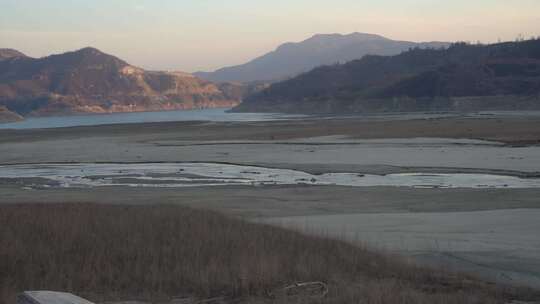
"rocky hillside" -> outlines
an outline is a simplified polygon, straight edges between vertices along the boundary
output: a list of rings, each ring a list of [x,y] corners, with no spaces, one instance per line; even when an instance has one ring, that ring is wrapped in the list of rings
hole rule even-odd
[[[2,106],[0,106],[0,123],[15,122],[23,119],[22,116],[10,111],[6,108]]]
[[[540,39],[527,41],[503,43],[490,45],[471,45],[463,43],[454,44],[447,49],[414,49],[395,56],[367,56],[361,59],[347,63],[321,67],[290,80],[275,84],[259,93],[251,96],[235,110],[240,111],[255,111],[313,113],[335,113],[401,111],[422,111],[455,110],[459,111],[540,109]]]
[[[404,41],[396,41],[377,35],[361,33],[353,33],[348,35],[334,34],[318,34],[304,41],[296,43],[287,43],[280,46],[274,51],[253,60],[243,65],[228,67],[212,72],[199,72],[194,74],[204,79],[221,82],[228,81],[248,82],[257,81],[270,81],[281,80],[292,77],[322,65],[333,64],[339,62],[345,62],[360,58],[367,54],[378,55],[395,55],[414,47],[428,48],[439,48],[448,46],[448,43],[435,42],[419,43]]]
[[[185,73],[175,72],[156,72],[146,71],[93,48],[86,48],[77,51],[38,59],[26,57],[14,56],[0,61],[0,105],[21,116],[54,114],[153,111],[221,107],[229,107],[239,104],[239,95],[232,94],[233,90],[223,90],[220,86]]]

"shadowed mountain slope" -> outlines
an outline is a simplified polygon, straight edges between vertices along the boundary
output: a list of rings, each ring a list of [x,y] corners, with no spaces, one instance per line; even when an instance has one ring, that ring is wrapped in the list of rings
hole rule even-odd
[[[456,110],[460,111],[540,109],[540,39],[527,41],[503,43],[491,45],[470,45],[463,43],[454,44],[449,49],[414,49],[395,56],[366,56],[361,59],[342,64],[321,67],[292,79],[275,84],[259,93],[250,96],[235,111],[260,111],[314,113],[330,113],[408,111]]]

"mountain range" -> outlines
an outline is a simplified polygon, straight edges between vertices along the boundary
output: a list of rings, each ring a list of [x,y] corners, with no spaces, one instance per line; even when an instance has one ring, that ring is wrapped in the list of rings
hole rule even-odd
[[[229,107],[239,104],[243,89],[233,84],[217,85],[208,81],[197,78],[190,74],[179,72],[161,72],[147,71],[131,65],[120,59],[102,52],[94,48],[85,48],[81,50],[35,59],[14,50],[4,49],[0,50],[0,106],[3,120],[13,120],[21,116],[81,113],[97,113],[151,111],[219,107]]]
[[[0,49],[0,122],[12,121],[35,115],[60,115],[78,113],[98,113],[152,111],[237,106],[234,111],[247,112],[338,113],[357,113],[395,111],[454,111],[540,109],[540,40],[532,40],[484,45],[432,43],[414,43],[390,40],[376,35],[355,33],[350,35],[317,35],[300,43],[283,45],[274,52],[236,69],[243,76],[246,68],[255,75],[266,68],[267,79],[273,79],[285,69],[293,68],[298,71],[322,58],[334,64],[320,66],[294,77],[283,76],[286,80],[269,85],[264,81],[251,83],[227,82],[214,83],[183,72],[147,71],[93,48],[89,48],[41,58],[32,58],[12,49]],[[362,55],[376,52],[399,53],[398,55]],[[343,63],[335,63],[346,58],[362,58]],[[297,58],[288,62],[276,63],[287,58]]]
[[[395,55],[412,48],[418,47],[423,48],[436,48],[447,47],[450,43],[440,42],[431,42],[421,43],[392,40],[378,35],[362,33],[353,33],[348,35],[334,34],[318,34],[304,41],[296,43],[286,43],[280,46],[274,51],[241,65],[223,68],[213,72],[198,72],[193,74],[198,77],[216,82],[239,82],[272,81],[284,80],[322,65],[347,62],[355,59],[359,59],[366,55]]]
[[[377,56],[371,55],[343,64],[337,64],[320,67],[289,80],[273,84],[268,88],[247,98],[234,111],[263,112],[327,113],[355,113],[398,111],[436,111],[517,110],[540,109],[540,40],[534,40],[511,42],[488,45],[474,45],[463,43],[456,43],[446,49],[426,49],[416,48],[394,56]]]

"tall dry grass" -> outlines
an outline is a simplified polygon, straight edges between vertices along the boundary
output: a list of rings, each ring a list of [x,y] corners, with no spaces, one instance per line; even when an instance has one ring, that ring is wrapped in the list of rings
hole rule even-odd
[[[327,303],[502,303],[518,297],[525,299],[539,296],[532,291],[518,290],[484,283],[468,278],[414,267],[401,261],[338,241],[307,236],[291,231],[230,218],[213,212],[174,206],[113,206],[86,204],[60,204],[56,205],[14,205],[0,206],[0,300],[4,303],[13,303],[15,294],[23,290],[51,290],[70,291],[96,301],[122,299],[141,299],[160,300],[184,296],[203,298],[226,296],[241,302],[291,302],[291,299],[272,299],[268,295],[291,282],[322,281],[328,283],[330,292],[324,299],[306,298],[295,298],[294,303],[306,302]]]

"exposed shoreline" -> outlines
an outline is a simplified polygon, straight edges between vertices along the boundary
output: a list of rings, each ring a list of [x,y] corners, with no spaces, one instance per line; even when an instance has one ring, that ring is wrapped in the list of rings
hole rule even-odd
[[[0,129],[0,142],[8,141],[15,136],[19,139],[28,140],[44,139],[48,137],[57,139],[72,134],[99,136],[100,135],[110,135],[113,130],[116,135],[134,133],[138,135],[153,133],[180,133],[185,140],[281,140],[339,135],[357,139],[406,138],[422,137],[443,138],[463,138],[503,142],[512,145],[531,145],[540,144],[540,115],[530,116],[502,112],[484,116],[455,115],[449,116],[420,113],[412,116],[395,114],[371,116],[333,117],[308,117],[283,121],[235,122],[181,121],[133,123],[86,126],[81,126],[47,129]],[[132,132],[136,128],[138,132]]]
[[[540,169],[540,116],[491,115],[484,117],[409,117],[395,116],[371,118],[310,118],[282,121],[238,122],[170,122],[24,130],[0,130],[0,165],[48,163],[173,163],[202,162],[256,166],[281,169],[295,169],[314,174],[333,172],[354,172],[360,174],[382,174],[411,172],[438,173],[483,173],[508,175],[527,178],[538,176]],[[251,186],[225,186],[175,189],[114,187],[83,189],[52,189],[24,190],[17,182],[0,184],[0,204],[87,202],[105,204],[177,204],[212,210],[249,219],[357,214],[370,214],[377,223],[377,218],[388,218],[387,214],[408,213],[418,221],[423,221],[423,212],[438,214],[449,221],[457,217],[451,212],[468,212],[498,210],[502,216],[511,210],[540,208],[538,189],[411,189],[395,187],[352,187],[295,185],[255,187]],[[488,235],[493,245],[488,250],[481,244],[468,250],[466,260],[449,259],[446,251],[428,251],[420,257],[436,267],[451,265],[457,269],[470,267],[472,273],[484,275],[487,279],[512,283],[512,279],[500,277],[499,273],[526,281],[540,274],[540,260],[527,258],[526,264],[518,251],[509,255],[507,243],[521,234],[536,233],[534,221],[517,222],[519,234],[511,235],[504,232],[505,223],[501,220],[499,229]],[[493,230],[492,222],[468,229],[457,234],[436,234],[431,238],[442,241],[456,237],[464,241],[476,233]],[[403,226],[400,217],[381,228],[379,238],[392,241],[387,232]],[[479,272],[468,262],[481,259],[486,266]],[[532,242],[526,250],[538,250]],[[534,278],[529,282],[536,287]]]

